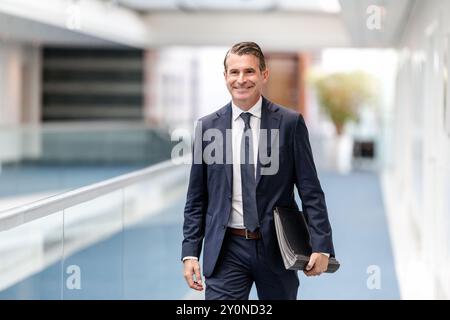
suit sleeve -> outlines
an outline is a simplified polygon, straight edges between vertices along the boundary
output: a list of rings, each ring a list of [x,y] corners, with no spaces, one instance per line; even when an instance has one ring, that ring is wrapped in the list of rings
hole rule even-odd
[[[334,258],[334,251],[332,239],[332,231],[328,216],[324,193],[319,182],[310,144],[308,131],[302,115],[299,115],[295,127],[294,142],[295,183],[302,202],[302,208],[308,222],[310,231],[312,248],[313,252],[318,252],[329,253]]]
[[[196,125],[192,156],[193,154],[193,158],[190,173],[186,202],[184,212],[184,221],[183,230],[184,238],[182,244],[182,254],[181,258],[188,256],[193,256],[199,258],[200,256],[204,234],[204,225],[205,215],[208,204],[208,196],[206,184],[206,165],[204,164],[202,155],[203,151],[201,121]]]

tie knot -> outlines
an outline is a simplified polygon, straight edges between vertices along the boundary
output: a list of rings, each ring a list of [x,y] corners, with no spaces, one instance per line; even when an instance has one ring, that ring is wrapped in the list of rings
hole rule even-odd
[[[240,116],[244,121],[246,130],[248,128],[250,128],[250,119],[252,115],[252,114],[248,112],[244,112],[240,114]]]

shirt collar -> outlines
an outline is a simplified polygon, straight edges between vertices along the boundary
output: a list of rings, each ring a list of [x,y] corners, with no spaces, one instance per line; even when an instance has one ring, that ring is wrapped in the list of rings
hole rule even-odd
[[[245,112],[249,112],[250,113],[254,116],[258,118],[261,118],[262,102],[262,97],[261,95],[258,101],[257,101],[255,105],[251,107],[248,111],[245,111],[241,109],[232,102],[232,116],[234,121],[235,121],[239,118],[241,113]]]

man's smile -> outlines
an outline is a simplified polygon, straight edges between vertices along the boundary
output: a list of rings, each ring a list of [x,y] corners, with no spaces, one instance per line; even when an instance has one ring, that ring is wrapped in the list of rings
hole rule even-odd
[[[251,86],[249,87],[234,87],[234,90],[239,91],[244,91],[244,92],[249,90],[253,88],[255,86]]]

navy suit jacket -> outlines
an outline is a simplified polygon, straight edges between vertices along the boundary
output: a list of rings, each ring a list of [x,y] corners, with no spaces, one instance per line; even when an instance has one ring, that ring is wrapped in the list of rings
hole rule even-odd
[[[334,256],[334,250],[332,240],[332,230],[329,222],[324,194],[318,178],[309,141],[308,132],[303,117],[294,111],[275,104],[263,97],[260,129],[278,129],[279,139],[279,171],[272,175],[261,175],[261,169],[267,166],[258,161],[256,178],[257,188],[256,192],[258,212],[263,243],[272,270],[277,273],[285,270],[278,244],[274,225],[273,210],[276,206],[290,207],[298,209],[294,196],[294,186],[296,186],[302,202],[302,210],[306,215],[310,228],[313,252],[324,252]],[[203,242],[204,242],[203,261],[203,274],[207,277],[212,275],[221,249],[232,207],[232,165],[226,162],[226,143],[231,151],[231,139],[226,139],[226,129],[231,129],[232,110],[231,102],[217,111],[200,119],[202,125],[196,128],[196,137],[202,137],[205,130],[215,128],[223,133],[224,162],[220,163],[208,164],[203,161],[192,164],[184,214],[182,257],[189,256],[200,257]],[[194,155],[199,155],[211,141],[198,141],[206,139],[194,139]],[[267,142],[268,154],[273,146]]]

